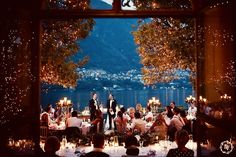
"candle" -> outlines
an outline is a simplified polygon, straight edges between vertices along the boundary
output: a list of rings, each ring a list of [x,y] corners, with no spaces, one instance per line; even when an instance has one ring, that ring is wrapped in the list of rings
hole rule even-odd
[[[231,96],[228,96],[227,94],[225,94],[219,97],[222,99],[229,100],[231,100]]]
[[[202,100],[204,98],[201,96],[199,96],[199,99]]]
[[[60,100],[60,104],[63,105],[63,100]]]
[[[64,102],[68,101],[67,100],[67,97],[64,97]]]
[[[17,141],[15,145],[17,147],[21,146],[20,145],[19,141]]]

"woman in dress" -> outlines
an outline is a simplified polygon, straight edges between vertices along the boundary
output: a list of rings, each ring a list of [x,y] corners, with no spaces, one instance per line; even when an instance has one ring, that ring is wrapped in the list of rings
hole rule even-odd
[[[102,132],[103,130],[103,115],[100,109],[99,109],[95,111],[95,115],[96,117],[91,123],[91,131],[94,133],[98,132]]]
[[[185,146],[189,140],[189,135],[187,131],[185,130],[179,130],[181,131],[177,131],[175,136],[175,140],[177,144],[178,147],[174,149],[170,149],[167,155],[167,157],[178,157],[176,156],[183,157],[193,157],[194,155],[194,151],[185,147]]]
[[[162,114],[159,114],[156,119],[156,120],[153,124],[150,129],[150,131],[152,131],[156,132],[158,137],[160,140],[164,140],[167,135],[167,125],[164,118]]]
[[[128,119],[127,118],[123,116],[123,112],[121,111],[119,111],[116,118],[114,120],[116,125],[117,131],[117,132],[121,134],[124,133],[125,133],[127,125]]]

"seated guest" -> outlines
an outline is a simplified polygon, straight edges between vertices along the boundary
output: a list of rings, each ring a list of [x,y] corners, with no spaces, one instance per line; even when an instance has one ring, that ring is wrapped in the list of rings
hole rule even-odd
[[[139,153],[138,142],[136,137],[132,135],[130,136],[128,136],[125,141],[125,148],[127,149],[126,151],[126,155],[130,155],[137,156]]]
[[[188,113],[187,118],[190,120],[196,120],[197,107],[195,106],[195,102],[194,102],[192,103],[191,103],[189,108],[188,109]]]
[[[132,122],[130,128],[134,130],[136,130],[141,133],[145,133],[145,129],[146,121],[142,120],[141,117],[140,113],[139,112],[135,112],[135,118]]]
[[[63,128],[65,128],[65,122],[63,120],[63,116],[61,114],[58,118],[57,116],[56,122],[57,126]]]
[[[174,140],[175,132],[181,130],[182,128],[185,124],[179,113],[180,113],[180,109],[178,108],[174,108],[173,111],[174,115],[172,119],[171,118],[170,123],[168,127],[168,134],[171,141],[173,141]]]
[[[80,127],[81,129],[82,123],[82,119],[80,119],[76,116],[78,116],[77,111],[73,111],[71,116],[73,117],[69,117],[66,122],[66,127],[65,134],[67,138],[68,141],[70,142],[79,138],[81,134]]]
[[[66,122],[66,126],[69,127],[76,127],[80,128],[82,124],[82,119],[80,119],[79,120],[77,111],[73,111],[72,113],[72,117],[69,117]]]
[[[164,113],[163,111],[162,114],[163,115],[167,125],[169,125],[170,121],[173,117],[173,113],[171,109],[171,106],[166,106],[165,109]]]
[[[147,106],[146,109],[147,114],[146,114],[144,118],[146,121],[147,122],[145,126],[146,130],[149,130],[150,128],[153,124],[153,115],[151,111],[151,107],[149,106]]]
[[[149,106],[148,105],[146,109],[147,113],[145,117],[145,119],[148,123],[149,122],[153,120],[153,113],[151,111],[151,107]]]
[[[58,157],[60,156],[56,155],[56,150],[57,152],[60,148],[60,143],[59,139],[55,136],[52,136],[48,137],[45,143],[44,148],[45,153],[44,153],[43,157]]]
[[[178,108],[178,106],[177,108],[175,102],[171,102],[170,105],[172,113],[174,109]],[[173,112],[173,114],[174,114],[174,113]]]
[[[99,109],[95,111],[95,117],[96,117],[91,123],[92,127],[91,125],[91,129],[92,133],[101,132],[103,131],[103,115],[101,111],[101,109],[100,111]]]
[[[62,123],[60,122],[63,122],[63,116],[62,115],[58,117],[57,117],[55,121],[58,126]]]
[[[187,131],[185,130],[179,130],[181,131],[177,131],[175,136],[175,140],[177,144],[178,148],[172,149],[170,149],[167,155],[167,157],[175,157],[179,156],[184,157],[193,157],[194,155],[194,151],[185,147],[185,146],[187,143],[189,139],[189,136]]]
[[[116,118],[114,119],[116,126],[118,134],[119,133],[125,133],[127,125],[128,119],[126,119],[123,115],[122,111],[119,111]]]
[[[185,124],[182,128],[183,129],[184,129],[189,133],[191,133],[191,121],[187,119],[187,116],[185,110],[181,110],[180,112],[180,116],[183,120]]]
[[[47,106],[44,111],[41,115],[40,120],[41,126],[49,126],[51,124],[51,120],[50,115],[51,110],[50,106]]]
[[[132,121],[135,117],[134,118],[135,109],[132,107],[130,107],[128,111],[130,119],[130,122],[132,122]]]
[[[153,124],[150,129],[150,131],[154,131],[156,132],[158,137],[160,140],[164,140],[167,134],[167,125],[162,114],[159,114],[156,119],[156,120]]]
[[[57,117],[62,116],[62,107],[58,105],[59,106],[56,106],[54,114],[54,118],[59,118]]]
[[[143,117],[142,112],[143,114],[142,105],[139,103],[137,103],[136,106],[136,112],[139,112],[141,116],[141,119]]]
[[[120,110],[123,114],[123,118],[127,119],[129,122],[131,118],[130,117],[126,111],[127,110],[123,107],[121,107]]]
[[[93,146],[93,148],[94,146],[93,151],[89,152],[90,153],[85,154],[85,157],[109,157],[109,155],[103,152],[104,144],[104,139],[105,139],[103,134],[96,133],[95,135],[94,133],[92,140]]]
[[[53,105],[49,104],[48,105],[50,108],[50,113],[49,114],[50,118],[54,120],[56,118],[54,117],[55,109],[51,106]]]

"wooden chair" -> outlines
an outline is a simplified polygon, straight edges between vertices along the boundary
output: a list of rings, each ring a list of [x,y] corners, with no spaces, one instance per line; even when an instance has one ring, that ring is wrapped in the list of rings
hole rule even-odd
[[[48,127],[46,126],[40,126],[40,140],[43,142],[45,142],[48,136]]]
[[[77,127],[67,127],[64,133],[66,135],[68,142],[76,141],[80,139],[79,138],[81,137],[81,132],[79,128]]]

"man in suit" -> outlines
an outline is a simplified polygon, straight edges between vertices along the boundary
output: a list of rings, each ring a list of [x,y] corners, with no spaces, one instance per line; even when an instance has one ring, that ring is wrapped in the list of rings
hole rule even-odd
[[[109,130],[113,129],[112,128],[112,121],[115,117],[116,111],[117,102],[114,98],[112,94],[109,94],[109,99],[107,101],[107,112],[109,120]],[[115,127],[115,124],[114,125]]]
[[[174,115],[174,109],[176,110],[180,110],[179,109],[176,105],[175,102],[171,102],[169,106],[171,107],[171,110]]]
[[[85,157],[109,157],[109,155],[108,154],[103,152],[105,138],[103,134],[102,134],[96,133],[98,134],[94,134],[92,141],[94,149],[93,147],[93,151],[89,152],[90,153],[85,154]]]
[[[96,115],[95,114],[96,110],[100,109],[99,108],[99,105],[97,99],[97,94],[95,93],[93,93],[92,98],[93,99],[89,100],[89,104],[90,116],[90,120],[92,121],[96,119]]]

